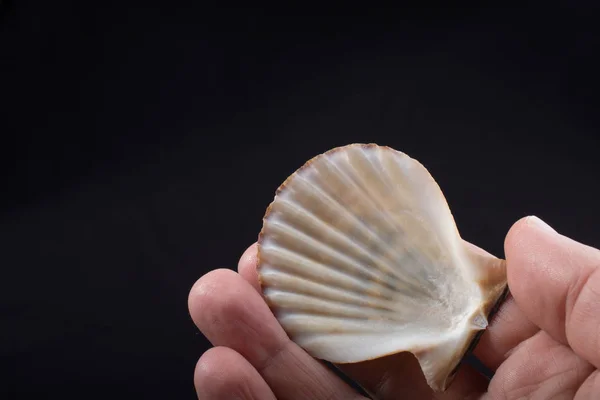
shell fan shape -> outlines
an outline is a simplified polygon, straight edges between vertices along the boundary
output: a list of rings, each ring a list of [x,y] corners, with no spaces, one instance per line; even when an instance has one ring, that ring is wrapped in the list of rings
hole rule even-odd
[[[290,338],[314,357],[339,364],[360,362],[403,352],[410,352],[416,357],[429,386],[435,391],[445,391],[451,383],[461,361],[487,326],[489,317],[507,291],[505,262],[461,239],[445,198],[437,184],[423,165],[400,151],[373,144],[352,144],[333,149],[312,159],[288,178],[279,188],[265,215],[258,248],[258,273],[263,295],[274,314]]]

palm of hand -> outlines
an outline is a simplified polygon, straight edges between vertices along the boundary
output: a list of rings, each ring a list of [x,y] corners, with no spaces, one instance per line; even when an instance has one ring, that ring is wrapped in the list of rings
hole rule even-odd
[[[469,398],[494,399],[600,399],[600,268],[600,251],[580,244],[558,234],[531,218],[518,221],[508,234],[505,245],[510,288],[513,295],[504,302],[475,350],[475,355],[496,374],[490,382],[469,366],[463,365],[454,382],[446,392],[434,394],[426,384],[415,359],[410,354],[401,354],[357,364],[339,366],[341,370],[359,383],[377,399],[460,399]],[[225,399],[356,400],[363,399],[324,365],[311,357],[289,339],[260,296],[256,270],[256,248],[253,244],[243,255],[238,266],[239,275],[229,270],[215,270],[201,278],[191,291],[189,299],[190,312],[198,328],[216,346],[202,356],[196,368],[195,383],[199,399]]]

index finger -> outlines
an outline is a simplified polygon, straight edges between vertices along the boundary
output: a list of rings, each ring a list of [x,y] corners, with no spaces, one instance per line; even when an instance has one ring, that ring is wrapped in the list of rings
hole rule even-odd
[[[570,346],[574,352],[594,365],[600,368],[600,267],[600,251],[577,242],[560,234],[536,217],[527,217],[517,222],[508,233],[505,243],[509,287],[517,303],[530,320],[549,334],[557,341]]]

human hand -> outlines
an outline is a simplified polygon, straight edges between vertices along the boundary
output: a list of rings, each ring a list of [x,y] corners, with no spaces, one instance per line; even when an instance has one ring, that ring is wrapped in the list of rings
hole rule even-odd
[[[557,233],[535,217],[528,217],[517,222],[507,234],[505,246],[510,294],[491,321],[473,353],[496,374],[490,381],[468,365],[462,365],[453,383],[445,393],[433,393],[427,385],[415,358],[407,352],[356,364],[339,365],[340,369],[380,400],[405,399],[585,399],[600,399],[600,251],[574,241]],[[194,322],[215,347],[203,354],[196,367],[194,381],[199,399],[224,399],[355,400],[364,399],[319,361],[313,358],[289,339],[261,297],[256,270],[256,245],[251,245],[240,259],[237,273],[224,269],[214,270],[198,280],[190,292],[189,309]]]

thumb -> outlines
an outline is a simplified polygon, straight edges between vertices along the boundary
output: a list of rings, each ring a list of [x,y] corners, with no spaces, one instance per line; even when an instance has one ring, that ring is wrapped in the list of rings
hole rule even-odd
[[[579,356],[600,368],[600,267],[600,251],[558,234],[555,230],[536,217],[526,217],[513,225],[506,237],[505,248],[509,288],[517,304],[531,321],[545,331],[557,341],[569,345]]]

